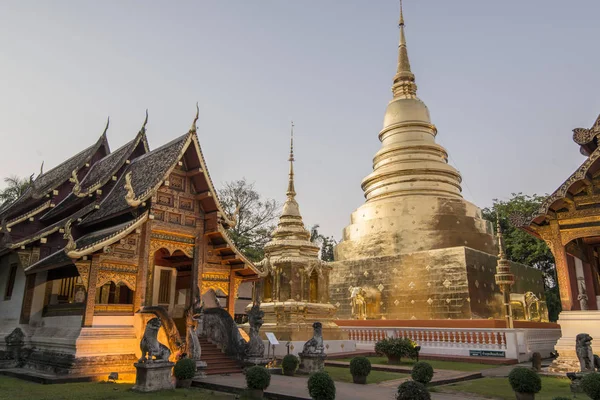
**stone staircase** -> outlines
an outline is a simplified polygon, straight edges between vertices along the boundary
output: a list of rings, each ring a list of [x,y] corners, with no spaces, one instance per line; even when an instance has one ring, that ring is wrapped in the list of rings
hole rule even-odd
[[[207,363],[207,368],[203,371],[208,375],[231,374],[241,373],[242,369],[238,361],[231,358],[225,354],[214,344],[204,337],[200,337],[201,355],[201,360]]]

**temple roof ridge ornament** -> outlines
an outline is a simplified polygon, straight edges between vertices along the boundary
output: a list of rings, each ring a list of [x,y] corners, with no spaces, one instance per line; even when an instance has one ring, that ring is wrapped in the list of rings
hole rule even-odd
[[[577,144],[581,146],[580,150],[583,155],[588,156],[598,147],[598,142],[597,140],[600,135],[600,114],[596,120],[592,127],[588,129],[584,128],[577,128],[573,129],[573,141]]]
[[[197,101],[196,103],[196,114],[192,124],[189,130],[190,133],[197,133],[197,128],[196,124],[198,119],[199,119],[199,106]]]

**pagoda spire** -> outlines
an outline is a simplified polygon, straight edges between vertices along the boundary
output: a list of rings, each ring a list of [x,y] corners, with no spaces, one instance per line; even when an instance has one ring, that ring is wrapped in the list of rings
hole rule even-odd
[[[292,120],[291,125],[290,150],[289,163],[290,161],[289,174],[289,179],[287,193],[288,198],[294,198],[296,194],[295,190],[294,181],[294,177],[293,162],[295,161],[294,157],[293,146],[293,142],[294,124]]]
[[[400,0],[400,17],[399,21],[400,37],[398,48],[398,60],[397,71],[394,77],[392,89],[395,98],[416,98],[417,86],[415,82],[415,76],[411,70],[407,49],[405,33],[405,25],[403,13],[402,0]]]
[[[515,283],[515,278],[511,271],[510,263],[506,258],[504,247],[502,230],[501,228],[499,215],[497,212],[497,237],[499,250],[495,278],[495,282],[501,290],[503,296],[504,314],[506,324],[506,328],[512,329],[514,327],[513,322],[512,308],[510,301],[511,286]]]
[[[499,250],[498,257],[501,260],[506,260],[506,256],[504,248],[504,243],[503,238],[502,227],[501,229],[499,214],[497,214],[497,237]]]

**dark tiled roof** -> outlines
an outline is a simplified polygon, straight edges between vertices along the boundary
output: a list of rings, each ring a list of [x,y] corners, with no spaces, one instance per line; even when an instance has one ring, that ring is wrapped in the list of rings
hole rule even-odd
[[[37,240],[41,237],[45,236],[46,233],[59,229],[65,226],[68,221],[71,220],[75,222],[74,225],[76,224],[76,220],[83,217],[95,209],[96,203],[91,203],[65,218],[36,232],[33,234],[23,238],[19,239],[9,245],[26,244],[32,241]]]
[[[32,184],[21,197],[14,202],[1,213],[7,215],[17,213],[28,205],[31,200],[35,200],[40,198],[50,191],[54,189],[69,179],[73,170],[79,169],[92,158],[103,143],[108,151],[108,144],[105,133],[104,133],[95,144],[89,147],[45,173],[37,177]]]
[[[80,183],[82,193],[84,193],[97,184],[101,187],[113,176],[131,155],[140,141],[145,139],[145,134],[141,131],[134,139],[100,160],[93,165]],[[79,202],[82,199],[71,192],[67,197],[60,202],[57,206],[41,217],[42,220],[53,218]]]
[[[139,217],[133,219],[126,222],[87,234],[76,240],[76,246],[77,250],[81,250],[107,240],[131,226],[145,216],[145,213]],[[68,264],[72,260],[67,255],[63,249],[61,249],[25,269],[25,272],[28,274],[58,267]]]
[[[30,274],[38,272],[63,266],[73,262],[66,254],[62,249],[42,259],[26,268],[25,269],[25,274]]]
[[[127,170],[122,175],[109,194],[100,204],[100,209],[89,216],[83,221],[86,225],[113,215],[118,215],[130,208],[125,199],[126,194],[125,183],[125,177],[127,173],[131,172],[131,180],[135,195],[137,199],[146,200],[159,183],[164,179],[166,174],[175,164],[178,160],[184,146],[191,135],[186,134],[132,161]]]

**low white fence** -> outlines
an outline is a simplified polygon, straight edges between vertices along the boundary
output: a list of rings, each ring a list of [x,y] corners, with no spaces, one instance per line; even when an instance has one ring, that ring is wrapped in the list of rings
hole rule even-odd
[[[349,339],[356,341],[358,350],[373,350],[376,342],[386,337],[403,338],[409,338],[421,346],[420,354],[464,356],[478,356],[517,359],[521,362],[528,360],[533,352],[540,352],[543,358],[549,356],[561,334],[560,329],[511,329],[489,328],[430,328],[408,327],[365,327],[341,326],[340,328],[348,333]]]

